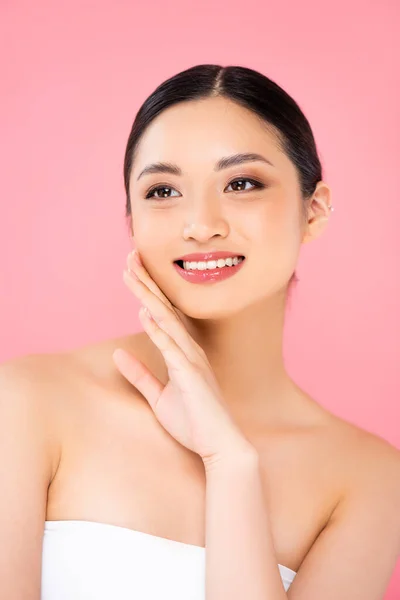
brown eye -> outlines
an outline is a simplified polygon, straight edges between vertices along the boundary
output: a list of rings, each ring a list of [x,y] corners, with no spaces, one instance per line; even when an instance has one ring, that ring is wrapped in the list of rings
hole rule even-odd
[[[252,189],[258,188],[261,189],[265,187],[264,185],[257,181],[252,179],[246,178],[240,178],[234,180],[230,182],[226,189],[230,186],[235,186],[233,190],[233,191],[237,192],[238,191],[248,191]],[[246,187],[246,183],[250,183],[253,187],[247,188]]]
[[[166,198],[170,198],[169,192],[172,190],[177,191],[173,188],[165,185],[160,185],[162,186],[156,186],[150,189],[145,196],[145,199],[153,198],[157,199]],[[156,196],[157,195],[154,195],[155,192],[159,192],[161,189],[161,194]]]

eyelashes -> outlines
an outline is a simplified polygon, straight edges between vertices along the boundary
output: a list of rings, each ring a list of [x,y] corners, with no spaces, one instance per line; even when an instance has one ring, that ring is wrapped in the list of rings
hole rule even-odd
[[[251,191],[255,189],[264,189],[266,186],[261,182],[251,178],[240,177],[233,180],[227,185],[225,189],[232,185],[237,183],[241,186],[246,183],[250,183],[253,187],[249,189],[235,190],[233,189],[234,193],[246,192]],[[150,199],[161,200],[162,198],[167,199],[177,196],[154,196],[154,193],[160,190],[176,191],[175,188],[168,185],[158,185],[153,187],[145,194],[145,199]]]

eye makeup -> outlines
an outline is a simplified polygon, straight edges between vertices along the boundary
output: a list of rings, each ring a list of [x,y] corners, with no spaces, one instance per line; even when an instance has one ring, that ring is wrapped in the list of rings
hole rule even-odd
[[[256,190],[264,189],[267,186],[259,180],[249,177],[241,176],[233,179],[228,183],[225,189],[230,186],[237,183],[249,183],[253,186],[249,189],[233,190],[231,191],[236,194],[240,193],[247,193]],[[162,198],[152,195],[160,190],[174,190],[176,191],[174,187],[167,184],[160,183],[152,186],[145,194],[144,199],[150,199],[161,200]],[[164,199],[168,199],[174,196],[164,196]]]

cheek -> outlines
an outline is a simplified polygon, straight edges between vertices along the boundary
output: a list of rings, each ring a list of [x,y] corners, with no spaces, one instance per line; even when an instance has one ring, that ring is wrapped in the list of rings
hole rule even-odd
[[[246,229],[246,236],[249,240],[251,245],[256,244],[264,249],[274,252],[290,252],[294,248],[298,248],[301,237],[301,220],[299,208],[296,209],[295,199],[278,198],[276,202],[272,202],[265,205],[262,210],[252,215],[250,219],[243,218],[243,225]]]
[[[247,226],[247,233],[251,255],[257,256],[255,267],[280,287],[286,283],[296,268],[301,244],[302,235],[300,213],[293,208],[293,201],[289,207],[284,202],[271,205]]]
[[[177,247],[176,240],[180,237],[174,230],[174,219],[167,215],[167,211],[142,211],[140,214],[136,213],[136,219],[133,223],[134,231],[134,239],[135,245],[139,251],[145,266],[150,276],[168,298],[168,286],[173,268],[172,261],[176,257]]]
[[[169,218],[166,212],[148,211],[144,210],[135,214],[133,222],[133,226],[135,241],[139,250],[144,257],[148,255],[149,259],[158,258],[163,255],[165,259],[165,253],[171,239],[171,228],[173,225],[173,219]]]

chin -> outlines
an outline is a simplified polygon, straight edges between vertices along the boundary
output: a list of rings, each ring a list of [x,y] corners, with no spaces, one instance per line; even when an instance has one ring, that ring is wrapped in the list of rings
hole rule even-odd
[[[245,310],[248,304],[242,302],[241,303],[237,297],[234,303],[230,300],[223,298],[219,300],[215,298],[207,302],[201,302],[199,298],[197,298],[192,301],[188,298],[182,301],[182,297],[175,303],[173,302],[174,307],[184,316],[193,319],[213,321],[229,319],[232,319]]]

